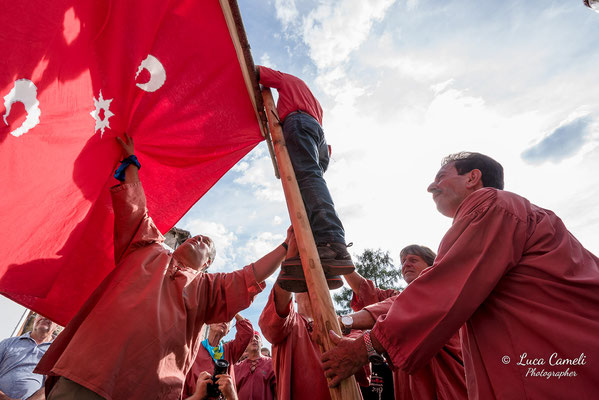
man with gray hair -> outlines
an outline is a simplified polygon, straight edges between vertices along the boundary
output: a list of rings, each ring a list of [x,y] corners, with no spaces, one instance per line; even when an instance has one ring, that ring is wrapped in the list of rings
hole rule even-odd
[[[393,372],[394,395],[396,400],[441,399],[449,399],[458,400],[467,398],[463,360],[459,336],[457,331],[433,358],[428,363],[411,374],[396,368]],[[397,290],[391,289],[384,290],[376,287],[372,281],[363,277],[355,272],[344,276],[353,291],[351,306],[355,313],[340,317],[340,323],[343,330],[358,329],[362,330],[371,329],[379,317],[387,314],[396,297],[401,293]],[[413,244],[405,247],[400,251],[401,269],[404,280],[409,285],[428,268],[433,265],[436,255],[431,249],[425,246]]]
[[[323,365],[331,385],[336,385],[373,357],[384,353],[394,366],[411,373],[429,361],[456,331],[460,330],[469,398],[478,399],[588,399],[596,393],[599,380],[597,333],[599,329],[599,259],[582,246],[553,212],[539,207],[520,196],[503,190],[503,168],[498,162],[483,154],[463,152],[446,157],[429,190],[440,213],[453,219],[453,224],[440,243],[437,259],[431,268],[427,269],[396,298],[386,316],[379,318],[372,330],[355,340],[340,338],[331,331],[331,338],[338,346],[323,355]]]
[[[231,326],[231,322],[224,322],[214,323],[209,325],[208,337],[201,342],[201,346],[189,372],[188,372],[185,383],[184,394],[191,396],[196,392],[196,385],[198,378],[202,372],[206,371],[212,373],[214,370],[216,360],[226,360],[230,365],[228,373],[234,386],[237,384],[235,372],[233,365],[240,359],[252,338],[254,331],[251,322],[240,315],[236,313],[235,317],[236,323],[235,327],[236,331],[235,338],[225,343],[222,339],[229,333]]]
[[[172,253],[161,245],[164,239],[153,222],[146,207],[146,200],[138,173],[140,165],[135,156],[132,137],[125,135],[126,141],[117,138],[124,151],[125,157],[115,175],[122,183],[111,188],[115,222],[114,246],[116,267],[90,297],[43,357],[35,371],[55,378],[47,386],[50,399],[114,399],[143,400],[152,399],[177,400],[181,398],[185,378],[201,346],[200,331],[204,324],[231,320],[236,313],[248,307],[256,295],[265,288],[264,280],[276,270],[286,255],[286,245],[282,244],[255,262],[230,273],[204,273],[214,260],[214,243],[208,236],[198,235],[187,240]],[[288,230],[287,242],[294,237]]]
[[[8,338],[0,342],[0,400],[23,399],[41,400],[45,399],[43,387],[44,376],[32,372],[50,345],[53,339],[53,334],[57,327],[56,323],[40,315],[36,315],[33,324],[33,330],[17,337]]]

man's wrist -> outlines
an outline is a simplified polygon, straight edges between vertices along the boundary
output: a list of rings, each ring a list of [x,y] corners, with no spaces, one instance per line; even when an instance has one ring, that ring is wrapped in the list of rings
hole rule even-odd
[[[368,356],[368,352],[364,340],[363,336],[359,336],[354,342],[359,347],[358,351],[354,352],[354,354],[358,354],[359,355],[359,359],[362,364],[367,364],[369,361]]]
[[[383,351],[379,352],[373,345],[371,334],[370,336],[371,331],[368,329],[362,337],[365,346],[367,351],[369,361],[374,365],[380,365],[385,362],[384,357],[381,355]]]
[[[376,336],[375,332],[370,331],[370,338],[373,348],[380,354],[386,354],[386,351]]]
[[[346,335],[350,333],[353,325],[353,318],[351,314],[349,315],[345,315],[340,317],[340,320],[341,330],[344,335]]]

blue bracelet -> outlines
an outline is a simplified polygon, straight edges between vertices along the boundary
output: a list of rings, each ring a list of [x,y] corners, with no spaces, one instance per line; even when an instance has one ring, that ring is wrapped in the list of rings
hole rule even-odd
[[[113,177],[121,182],[125,180],[125,171],[129,165],[133,164],[134,165],[140,170],[141,166],[136,156],[135,155],[131,155],[126,158],[122,160],[120,165],[117,169]]]

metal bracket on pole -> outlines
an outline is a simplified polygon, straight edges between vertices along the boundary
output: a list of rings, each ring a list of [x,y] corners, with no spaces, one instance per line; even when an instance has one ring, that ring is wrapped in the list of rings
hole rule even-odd
[[[272,118],[268,118],[269,127],[272,137],[277,164],[281,175],[281,180],[291,221],[295,234],[306,281],[313,313],[314,323],[314,332],[317,336],[319,345],[322,352],[330,350],[333,346],[328,333],[331,329],[341,336],[341,332],[319,256],[292,165],[287,150],[280,123],[276,125]],[[332,400],[357,400],[361,398],[354,376],[352,376],[342,381],[336,388],[329,388]],[[279,117],[269,88],[262,88],[262,95],[268,115],[273,114],[278,121]]]

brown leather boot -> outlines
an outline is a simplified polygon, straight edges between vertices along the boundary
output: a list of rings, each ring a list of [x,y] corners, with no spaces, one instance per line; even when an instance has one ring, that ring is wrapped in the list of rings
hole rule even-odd
[[[343,243],[322,243],[317,245],[317,248],[322,266],[326,265],[330,268],[330,273],[334,275],[345,275],[354,271],[355,267],[350,254],[347,250],[347,246]]]
[[[307,292],[308,291],[302,266],[297,260],[291,259],[284,262],[281,266],[281,272],[277,280],[280,287],[287,291],[297,293]],[[332,275],[328,267],[323,265],[323,268],[329,290],[333,290],[343,286],[343,282],[340,276]]]

